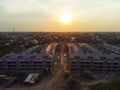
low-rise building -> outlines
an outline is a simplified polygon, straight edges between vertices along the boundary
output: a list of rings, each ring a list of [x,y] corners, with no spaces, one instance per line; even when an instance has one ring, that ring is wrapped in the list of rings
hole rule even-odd
[[[37,53],[31,53],[31,52],[35,52],[35,49],[38,50],[37,48],[39,48],[39,46],[34,47],[34,48],[27,50],[27,53],[15,54],[14,53],[8,54],[0,58],[0,71],[15,71],[19,72],[34,73],[39,73],[48,72],[52,70],[53,63],[53,59],[47,52],[46,54],[46,49],[48,46],[49,45],[44,45],[44,48],[42,45],[42,49],[38,52],[37,50]],[[28,51],[30,50],[30,54]],[[33,51],[31,50],[33,49]]]
[[[88,70],[92,72],[93,73],[97,73],[95,74],[101,73],[112,74],[116,73],[114,74],[120,74],[120,56],[116,54],[112,53],[106,54],[108,53],[104,54],[106,53],[102,54],[104,53],[96,53],[96,54],[91,52],[90,54],[89,51],[85,52],[84,51],[83,49],[85,48],[81,48],[77,45],[73,44],[68,44],[69,50],[69,57],[70,55],[69,60],[70,68],[71,72],[79,74],[80,73],[84,71],[84,70]],[[79,49],[74,48],[76,47]],[[94,50],[97,52],[99,51]]]

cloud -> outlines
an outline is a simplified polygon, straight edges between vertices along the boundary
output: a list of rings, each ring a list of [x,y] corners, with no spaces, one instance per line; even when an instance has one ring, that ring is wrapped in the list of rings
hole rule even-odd
[[[47,10],[45,9],[48,9],[47,5],[45,5],[45,4],[41,2],[41,3],[36,0],[2,0],[1,2],[0,0],[0,5],[4,11],[4,12],[11,13],[33,13],[38,12],[36,13],[42,12]]]
[[[73,0],[75,1],[71,0],[0,0],[0,6],[2,9],[2,11],[9,13],[14,13],[12,14],[19,13],[17,14],[24,13],[38,13],[53,14],[51,13],[55,14],[60,12],[66,10],[76,13],[78,12],[82,13],[96,10],[100,10],[105,9],[105,10],[111,8],[109,9],[116,10],[118,8],[120,8],[120,1],[118,0],[98,0],[100,1],[94,0]],[[117,3],[117,7],[116,5]]]

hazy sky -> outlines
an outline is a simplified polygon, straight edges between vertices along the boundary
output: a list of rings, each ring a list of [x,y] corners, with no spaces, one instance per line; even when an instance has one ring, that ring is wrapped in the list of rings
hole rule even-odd
[[[87,31],[120,31],[120,0],[0,0],[0,31],[12,31],[12,28],[15,27],[16,29],[16,31],[82,31],[80,32]],[[65,12],[71,13],[73,17],[71,22],[70,22],[67,24],[62,23],[60,20],[61,15],[64,13]]]

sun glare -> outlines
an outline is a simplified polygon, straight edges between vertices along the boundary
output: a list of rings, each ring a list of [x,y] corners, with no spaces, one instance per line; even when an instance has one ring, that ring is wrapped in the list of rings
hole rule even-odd
[[[72,19],[72,15],[69,13],[63,13],[61,17],[61,21],[64,23],[69,23]]]

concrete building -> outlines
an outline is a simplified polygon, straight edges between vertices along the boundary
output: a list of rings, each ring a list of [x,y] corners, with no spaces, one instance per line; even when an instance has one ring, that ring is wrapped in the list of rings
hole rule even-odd
[[[52,57],[50,57],[50,55],[46,53],[46,48],[50,45],[45,45],[43,46],[36,46],[26,51],[21,54],[13,54],[15,53],[8,54],[2,57],[1,56],[0,63],[0,71],[15,71],[19,72],[34,73],[42,73],[46,71],[50,71],[52,70],[53,62]],[[42,47],[41,50],[40,49],[39,51],[40,47]]]
[[[88,50],[88,45],[80,43],[78,44],[69,43],[68,45],[69,49],[69,54],[70,58],[69,56],[70,68],[71,72],[79,74],[80,73],[85,70],[87,70],[93,73],[100,74],[98,73],[114,74],[120,74],[120,56],[116,54],[112,53],[107,54],[106,52],[106,54],[98,51],[96,49],[90,48]],[[96,53],[93,52],[95,51]]]

